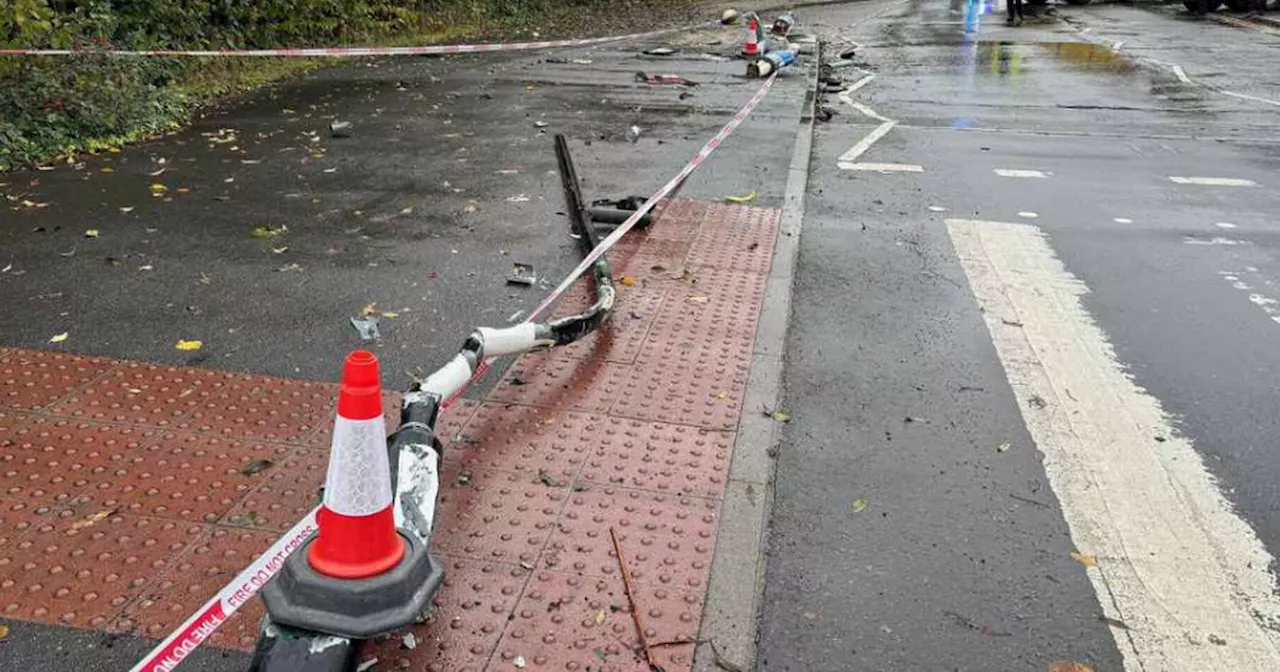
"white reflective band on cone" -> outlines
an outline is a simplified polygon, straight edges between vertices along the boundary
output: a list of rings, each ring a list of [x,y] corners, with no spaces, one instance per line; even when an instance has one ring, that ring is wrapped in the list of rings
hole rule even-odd
[[[456,391],[460,389],[470,380],[472,373],[471,365],[462,354],[458,354],[444,367],[431,375],[421,384],[421,390],[425,393],[435,394],[443,398],[449,398]]]
[[[520,353],[540,345],[550,345],[555,342],[547,339],[540,343],[536,338],[536,323],[526,322],[515,326],[502,329],[483,327],[477,328],[483,339],[484,354],[489,357]]]
[[[324,494],[324,505],[332,512],[346,516],[369,516],[391,507],[392,497],[384,417],[362,420],[352,420],[338,416],[335,424]]]

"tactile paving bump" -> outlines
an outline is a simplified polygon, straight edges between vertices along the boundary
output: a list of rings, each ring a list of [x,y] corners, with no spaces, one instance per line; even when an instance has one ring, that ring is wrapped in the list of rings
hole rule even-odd
[[[540,570],[533,576],[494,655],[490,669],[513,669],[522,663],[525,669],[572,672],[649,672],[641,653],[628,599],[620,576],[590,577]],[[697,635],[702,607],[701,591],[686,591],[663,586],[635,586],[634,596],[655,661],[667,672],[690,669],[694,640]]]
[[[217,374],[190,368],[178,368],[135,362],[124,362],[106,375],[74,393],[53,407],[52,413],[75,418],[166,427],[174,424],[196,407],[203,387]]]
[[[78,388],[100,376],[115,364],[108,360],[59,353],[27,350],[9,349],[0,353],[0,407],[34,409],[44,408]]]
[[[197,608],[224,586],[227,582],[276,540],[275,533],[221,528],[213,528],[206,532],[147,589],[141,598],[128,606],[114,626],[116,630],[154,639],[165,636],[180,624]],[[257,638],[259,622],[264,611],[257,598],[247,604],[216,632],[210,643],[215,646],[251,650]]]
[[[570,483],[547,480],[536,474],[483,470],[460,472],[446,470],[443,474],[436,515],[433,543],[436,548],[450,555],[533,566],[553,529],[570,489]]]
[[[422,672],[479,672],[484,669],[510,617],[530,573],[521,567],[456,558],[444,559],[446,571],[442,587],[432,599],[432,611],[426,623],[409,628],[412,638],[397,635],[367,646],[362,659],[378,658],[380,670],[416,670]]]
[[[110,625],[110,619],[135,598],[169,566],[180,552],[205,532],[206,526],[176,521],[114,514],[101,519],[96,513],[83,516],[49,519],[0,549],[0,616],[54,624],[100,629]]]
[[[607,417],[591,428],[592,450],[580,475],[581,482],[595,486],[621,486],[674,494],[721,497],[724,491],[734,436],[731,432],[705,430],[691,426],[656,423],[613,417]]]
[[[33,418],[0,446],[0,495],[40,504],[74,505],[84,501],[78,496],[97,479],[123,466],[162,430],[106,425],[65,419]]]
[[[614,488],[598,488],[572,494],[549,545],[543,555],[543,568],[591,576],[618,577],[618,562],[611,545],[610,528],[614,528],[628,560],[633,578],[639,583],[699,590],[705,589],[715,541],[719,504],[717,500],[669,495]]]
[[[295,441],[309,437],[327,420],[331,418],[336,398],[336,387],[330,384],[210,372],[210,377],[195,394],[197,398],[193,409],[180,425],[233,438],[255,438],[284,441]]]

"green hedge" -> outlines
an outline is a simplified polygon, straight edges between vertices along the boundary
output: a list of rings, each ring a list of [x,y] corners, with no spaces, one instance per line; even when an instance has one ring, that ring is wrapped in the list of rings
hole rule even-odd
[[[556,6],[607,5],[603,0],[0,0],[0,47],[161,49],[166,48],[257,48],[365,44],[378,39],[433,29],[459,18],[475,26],[487,20],[537,15]],[[281,71],[298,66],[263,63],[216,65],[179,59],[115,58],[88,54],[71,57],[0,57],[0,171],[23,166],[57,155],[108,146],[176,127],[186,115],[190,103],[177,84],[192,76],[192,68],[213,67],[219,75],[238,70]]]

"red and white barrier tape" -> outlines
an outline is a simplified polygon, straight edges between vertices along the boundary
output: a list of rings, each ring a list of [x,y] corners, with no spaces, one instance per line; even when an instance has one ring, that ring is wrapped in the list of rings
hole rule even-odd
[[[207,639],[236,611],[250,600],[283,566],[286,558],[301,546],[318,528],[316,520],[318,507],[309,513],[204,605],[175,631],[167,637],[140,662],[132,668],[131,672],[170,672]]]
[[[285,559],[302,545],[317,528],[316,519],[318,508],[313,510],[194,614],[176,631],[163,640],[145,659],[132,668],[131,672],[169,672],[215,632],[217,628],[252,597],[283,567]],[[533,320],[553,303],[630,229],[661,200],[669,195],[735,131],[764,98],[774,83],[778,73],[774,73],[718,133],[706,143],[678,174],[659,189],[635,212],[607,237],[533,310],[528,319]],[[468,382],[468,386],[488,369],[492,359],[485,359]],[[444,403],[445,408],[466,390],[466,386]]]
[[[196,50],[33,49],[0,49],[0,55],[25,55],[48,56],[95,55],[161,57],[343,57],[434,55],[520,51],[581,46],[652,37],[716,25],[717,21],[703,24],[639,33],[592,38],[529,42],[437,45],[398,47],[343,47],[321,48],[257,49]]]

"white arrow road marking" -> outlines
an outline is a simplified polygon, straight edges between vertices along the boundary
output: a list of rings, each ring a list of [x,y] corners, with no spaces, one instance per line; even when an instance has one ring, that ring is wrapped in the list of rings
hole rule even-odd
[[[1268,571],[1273,560],[1248,524],[1235,514],[1189,441],[1178,434],[1157,399],[1140,389],[1124,370],[1106,336],[1080,302],[1089,289],[1064,267],[1037,226],[953,219],[946,223],[1030,432],[1042,452],[1047,476],[1059,499],[1077,549],[1098,561],[1086,570],[1107,616],[1123,622],[1128,629],[1112,627],[1128,672],[1273,672],[1280,669],[1280,632],[1270,628],[1280,622],[1276,578]]]

